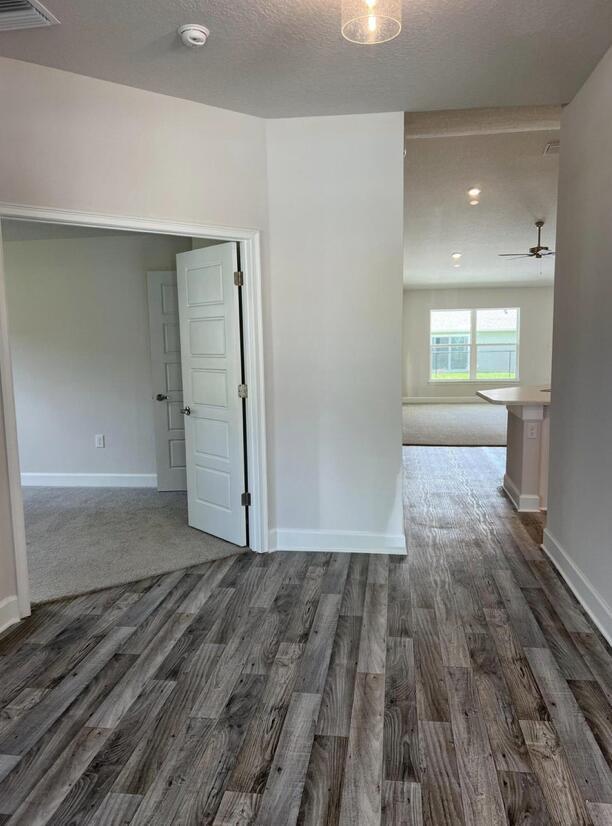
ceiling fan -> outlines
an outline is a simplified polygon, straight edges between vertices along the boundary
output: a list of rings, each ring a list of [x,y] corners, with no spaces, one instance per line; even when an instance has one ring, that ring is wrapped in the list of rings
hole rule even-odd
[[[502,257],[520,258],[529,257],[540,259],[546,256],[555,256],[555,251],[550,251],[549,247],[541,245],[541,233],[545,222],[542,220],[538,220],[534,223],[537,229],[537,244],[529,249],[529,253],[503,254],[498,254]]]

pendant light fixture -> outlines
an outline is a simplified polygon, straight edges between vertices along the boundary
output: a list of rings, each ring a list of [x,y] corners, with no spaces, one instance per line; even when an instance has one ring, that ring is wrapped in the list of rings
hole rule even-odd
[[[398,36],[401,30],[401,0],[342,0],[342,14],[341,31],[344,38],[353,43],[362,44],[373,44],[384,43]]]

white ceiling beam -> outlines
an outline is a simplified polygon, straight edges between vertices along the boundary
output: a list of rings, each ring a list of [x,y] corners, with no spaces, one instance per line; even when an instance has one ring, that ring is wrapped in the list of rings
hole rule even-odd
[[[542,131],[560,129],[561,106],[527,106],[524,107],[490,108],[462,110],[450,110],[410,113],[405,113],[405,139],[415,139],[494,134],[531,131]]]

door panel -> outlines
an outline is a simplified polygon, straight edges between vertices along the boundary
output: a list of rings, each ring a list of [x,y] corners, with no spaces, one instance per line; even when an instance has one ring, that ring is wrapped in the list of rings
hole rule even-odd
[[[174,323],[169,321],[163,321],[164,347],[164,353],[167,355],[180,353],[180,346],[179,327],[178,323]]]
[[[182,380],[180,359],[178,363],[166,363],[165,366],[166,391],[170,393],[177,393],[182,394]]]
[[[185,407],[191,410],[184,420],[185,432],[189,525],[241,546],[246,545],[246,514],[241,499],[245,486],[242,400],[237,395],[241,379],[240,325],[237,289],[234,284],[234,272],[237,268],[237,252],[235,243],[226,243],[177,254],[178,294],[182,369]]]
[[[183,405],[182,400],[179,402],[168,402],[167,406],[168,412],[168,430],[181,430],[183,433],[183,440],[184,438],[184,421],[183,416],[180,411]],[[186,491],[186,483],[184,488]]]
[[[171,271],[147,272],[150,340],[152,365],[154,418],[158,487],[159,491],[183,490],[187,489],[185,452],[184,420],[179,411],[183,405],[183,396],[176,272]],[[155,397],[159,394],[167,397],[159,402]]]

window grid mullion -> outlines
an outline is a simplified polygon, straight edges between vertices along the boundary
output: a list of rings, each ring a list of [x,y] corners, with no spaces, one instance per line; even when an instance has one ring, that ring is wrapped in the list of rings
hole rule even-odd
[[[476,332],[476,323],[477,311],[473,308],[471,311],[471,324],[470,347],[470,380],[472,381],[476,379],[477,369],[477,355]]]

